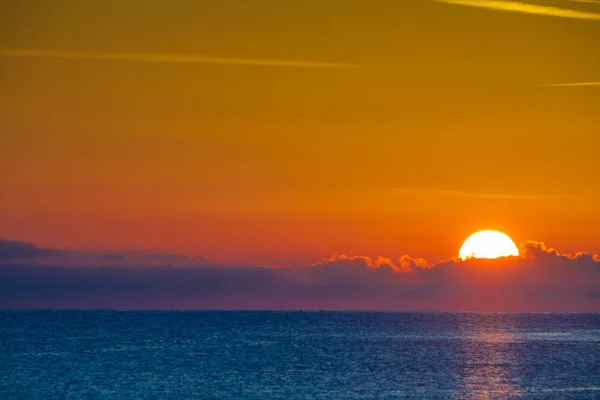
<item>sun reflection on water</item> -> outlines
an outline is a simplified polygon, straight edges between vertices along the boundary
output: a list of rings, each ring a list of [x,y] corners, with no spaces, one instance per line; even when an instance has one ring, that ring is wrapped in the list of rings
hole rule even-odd
[[[500,327],[496,325],[493,330],[485,326],[478,327],[470,337],[465,338],[461,352],[463,357],[461,367],[458,372],[465,397],[476,399],[499,398],[510,398],[523,395],[521,377],[522,379],[522,361],[518,349],[518,341],[515,335],[509,327],[505,330],[496,330]]]

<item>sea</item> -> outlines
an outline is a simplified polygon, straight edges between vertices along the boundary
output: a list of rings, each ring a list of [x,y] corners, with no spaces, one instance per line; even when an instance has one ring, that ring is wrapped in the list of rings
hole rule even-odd
[[[405,399],[442,399],[531,398],[600,399],[600,313],[495,313],[259,311],[0,311],[0,399]]]

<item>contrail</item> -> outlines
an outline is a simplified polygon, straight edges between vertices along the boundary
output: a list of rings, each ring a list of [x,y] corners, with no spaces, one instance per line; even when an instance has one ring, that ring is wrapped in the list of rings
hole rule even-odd
[[[459,5],[489,9],[499,11],[514,12],[537,15],[541,15],[575,19],[596,20],[600,20],[600,13],[596,13],[545,6],[536,5],[513,1],[497,0],[435,0],[436,2]]]
[[[600,87],[600,82],[580,82],[578,83],[572,83],[552,84],[542,85],[542,87]]]
[[[421,189],[398,188],[393,190],[396,193],[406,195],[428,195],[451,196],[467,197],[472,198],[487,199],[510,200],[533,200],[556,199],[573,199],[577,197],[570,195],[547,194],[542,194],[538,195],[534,194],[514,194],[492,193],[485,193],[471,192],[447,190],[441,190],[431,189],[433,190]]]
[[[199,64],[221,64],[255,66],[274,67],[321,68],[361,68],[357,65],[339,63],[304,61],[265,59],[239,58],[220,57],[208,55],[188,54],[137,53],[113,53],[52,50],[30,49],[6,49],[0,51],[0,56],[25,57],[50,58],[92,60],[117,60],[141,62],[164,63]]]

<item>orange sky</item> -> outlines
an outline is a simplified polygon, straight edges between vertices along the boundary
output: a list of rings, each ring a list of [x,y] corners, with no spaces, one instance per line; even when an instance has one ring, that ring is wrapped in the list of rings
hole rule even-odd
[[[473,231],[490,228],[506,232],[517,242],[533,238],[568,252],[600,252],[600,83],[600,20],[600,5],[565,1],[537,2],[540,9],[509,1],[517,11],[505,12],[478,6],[423,0],[390,1],[234,0],[209,2],[137,1],[32,1],[26,3],[3,0],[0,10],[0,237],[36,242],[40,245],[98,249],[157,248],[194,254],[228,262],[268,263],[312,260],[334,254],[399,256],[409,254],[435,261],[455,255],[463,240]],[[582,86],[546,86],[575,83]]]

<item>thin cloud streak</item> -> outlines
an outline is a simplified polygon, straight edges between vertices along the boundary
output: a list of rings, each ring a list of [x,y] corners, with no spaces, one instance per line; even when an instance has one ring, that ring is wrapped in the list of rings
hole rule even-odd
[[[600,1],[598,0],[568,0],[568,1],[576,3],[591,4],[600,4]]]
[[[573,199],[577,196],[569,195],[543,194],[542,195],[530,194],[513,194],[491,193],[483,193],[448,190],[434,190],[418,189],[399,188],[394,189],[394,193],[406,195],[429,195],[452,196],[466,197],[484,199],[515,200],[536,200],[559,199]]]
[[[542,87],[600,87],[600,82],[579,82],[577,83],[572,83],[552,84],[542,85]]]
[[[195,64],[219,64],[252,66],[275,67],[320,68],[361,68],[357,65],[338,63],[284,60],[266,59],[236,58],[220,57],[208,55],[192,54],[136,53],[114,53],[92,52],[33,49],[6,49],[0,51],[0,56],[17,57],[51,58],[85,60],[113,60],[158,63]]]
[[[600,13],[596,13],[566,9],[548,6],[544,6],[536,5],[513,1],[495,0],[435,0],[436,2],[458,5],[482,8],[498,11],[526,13],[524,14],[540,15],[575,19],[596,20],[600,20]]]

